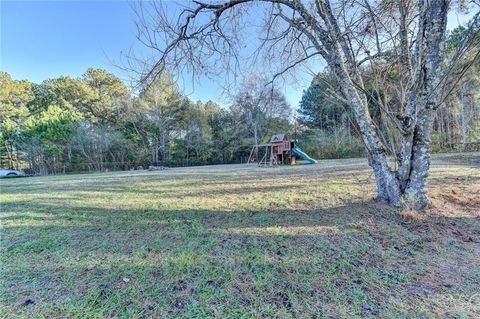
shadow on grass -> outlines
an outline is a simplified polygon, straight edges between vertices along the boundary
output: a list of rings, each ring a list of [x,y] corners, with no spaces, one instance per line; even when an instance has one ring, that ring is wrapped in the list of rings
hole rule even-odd
[[[187,210],[107,210],[96,207],[82,207],[39,204],[36,211],[22,214],[22,202],[5,207],[16,214],[1,219],[8,225],[2,229],[3,304],[24,314],[49,311],[63,315],[71,306],[83,316],[90,311],[104,315],[116,314],[127,306],[134,314],[148,316],[194,316],[200,308],[205,315],[232,316],[234,310],[253,315],[275,314],[287,317],[319,314],[364,316],[364,304],[370,305],[369,314],[374,316],[417,315],[446,311],[448,305],[438,304],[450,295],[464,302],[479,290],[473,283],[478,274],[452,268],[462,260],[473,261],[473,255],[464,249],[479,244],[474,240],[467,244],[469,236],[477,235],[478,220],[466,217],[458,218],[427,216],[421,222],[405,219],[389,208],[372,202],[353,203],[342,206],[315,210],[245,211]],[[35,306],[27,307],[21,304],[28,298],[35,300]],[[420,311],[414,306],[420,302],[428,306]],[[461,237],[450,232],[452,228],[462,232]],[[11,221],[26,223],[8,226]],[[438,277],[430,281],[432,274]]]

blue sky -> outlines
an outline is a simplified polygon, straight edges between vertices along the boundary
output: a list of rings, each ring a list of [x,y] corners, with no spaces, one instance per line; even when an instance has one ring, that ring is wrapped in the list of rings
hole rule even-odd
[[[46,79],[62,75],[81,76],[89,67],[104,68],[122,78],[127,78],[115,65],[112,60],[118,61],[122,53],[132,48],[137,51],[142,51],[142,47],[135,38],[135,30],[133,13],[127,1],[0,1],[1,17],[1,44],[0,69],[9,72],[14,79],[26,79],[38,83]],[[213,81],[204,77],[199,83],[191,84],[187,75],[181,86],[193,100],[201,99],[205,101],[210,99],[218,102],[222,105],[228,105],[228,99],[223,94],[222,79]],[[303,88],[310,82],[311,78],[307,78],[303,86],[288,86],[284,90],[290,103],[294,106],[298,105]]]
[[[50,77],[66,74],[77,76],[81,74],[89,67],[105,67],[115,71],[109,64],[107,56],[117,57],[120,52],[133,43],[133,26],[130,9],[127,2],[97,2],[91,1],[75,2],[71,1],[65,2],[15,1],[11,2],[1,1],[1,14],[1,56],[2,68],[17,78],[25,78],[38,82]]]
[[[112,64],[112,60],[119,60],[122,51],[132,48],[137,51],[143,49],[135,39],[135,30],[133,13],[127,1],[0,1],[1,42],[0,55],[0,70],[9,72],[14,79],[26,79],[39,83],[45,79],[63,75],[80,76],[88,67],[104,68],[122,78],[122,72]],[[194,100],[215,100],[224,106],[229,102],[222,96],[222,80],[214,81],[204,78],[193,87],[187,80],[184,88]],[[291,83],[283,88],[287,98],[294,108],[298,105],[302,92],[311,80],[312,74],[305,73],[295,85]],[[465,20],[452,13],[449,23],[450,28]]]
[[[38,83],[46,79],[63,75],[79,76],[85,72],[88,67],[104,68],[122,78],[126,78],[125,74],[118,69],[112,61],[119,61],[122,51],[126,52],[131,48],[140,52],[142,48],[135,38],[135,30],[133,14],[128,1],[0,1],[1,11],[1,46],[0,69],[8,72],[16,79],[26,79]],[[206,101],[210,99],[222,101],[222,89],[220,85],[204,78],[200,83],[196,83],[194,89],[190,82],[185,84],[185,89],[193,100],[201,99]]]

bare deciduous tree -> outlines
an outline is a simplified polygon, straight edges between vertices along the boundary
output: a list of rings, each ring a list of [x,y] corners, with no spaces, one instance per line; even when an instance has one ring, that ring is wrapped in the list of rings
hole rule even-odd
[[[424,209],[428,202],[425,192],[429,169],[430,137],[435,111],[441,104],[451,82],[452,72],[457,72],[453,65],[442,73],[443,50],[446,33],[447,15],[451,5],[449,0],[399,0],[393,1],[355,0],[330,1],[326,0],[230,0],[221,2],[195,0],[173,16],[164,5],[155,2],[150,5],[139,4],[134,7],[137,15],[138,39],[158,54],[152,59],[142,61],[142,82],[154,81],[164,70],[205,74],[215,76],[222,72],[228,76],[234,75],[249,58],[276,69],[272,76],[273,81],[310,61],[318,62],[322,58],[342,90],[332,94],[352,109],[368,155],[369,165],[373,168],[379,200],[397,206],[404,200],[415,209]],[[399,76],[396,86],[400,98],[394,110],[387,108],[385,103],[369,93],[365,87],[363,71],[367,65],[374,71],[376,66],[387,62],[398,69]],[[368,101],[373,99],[401,134],[397,157],[398,170],[392,170],[387,159],[387,150],[368,110]],[[458,49],[459,55],[470,47],[471,41],[478,41],[478,24],[474,23],[468,37]],[[252,39],[252,30],[258,31],[258,38]]]
[[[291,115],[291,108],[284,96],[279,90],[273,87],[266,87],[265,84],[269,81],[263,77],[256,75],[250,75],[244,82],[239,85],[239,91],[233,97],[233,107],[238,108],[239,112],[243,117],[245,129],[250,130],[253,136],[253,144],[258,145],[265,136],[266,132],[267,120],[273,118],[289,118]]]

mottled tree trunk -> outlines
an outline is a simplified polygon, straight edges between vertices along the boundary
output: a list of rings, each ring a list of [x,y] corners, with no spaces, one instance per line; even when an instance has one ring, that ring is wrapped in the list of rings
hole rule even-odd
[[[445,0],[419,0],[419,27],[416,46],[413,56],[413,70],[407,55],[402,56],[400,60],[404,65],[403,70],[409,77],[406,107],[401,118],[402,132],[401,146],[398,156],[399,168],[398,172],[393,172],[389,166],[386,156],[386,151],[374,126],[368,110],[368,104],[365,96],[362,82],[355,64],[352,64],[350,53],[344,47],[344,40],[337,29],[336,21],[327,2],[319,12],[327,22],[331,23],[331,29],[328,30],[330,38],[324,41],[324,48],[329,53],[324,56],[331,69],[336,76],[344,95],[353,109],[368,156],[368,161],[374,172],[379,200],[396,206],[404,201],[411,207],[419,210],[425,208],[428,203],[428,199],[426,195],[426,179],[429,173],[431,141],[430,136],[433,124],[435,111],[440,99],[438,89],[441,77],[441,65],[449,1]]]
[[[401,194],[399,184],[394,172],[389,167],[386,155],[386,151],[375,129],[368,110],[368,104],[366,98],[363,94],[359,93],[354,84],[345,77],[340,83],[344,94],[348,99],[355,113],[355,118],[360,130],[361,134],[367,153],[369,165],[372,167],[375,177],[377,193],[377,199],[382,202],[397,206],[401,203]],[[341,74],[341,70],[337,70]]]
[[[332,12],[328,2],[324,6],[319,8],[319,12],[329,24],[329,30],[331,39],[326,39],[324,43],[325,50],[328,52],[324,57],[333,73],[334,73],[345,97],[355,114],[355,118],[358,125],[368,158],[368,163],[372,167],[375,177],[377,193],[377,199],[382,202],[397,206],[400,204],[402,199],[398,180],[388,164],[385,147],[384,147],[375,128],[368,109],[368,102],[364,92],[362,79],[359,75],[359,71],[349,51],[344,38],[341,37],[336,20]]]
[[[465,92],[469,90],[469,84],[468,82],[464,84],[464,86],[460,92],[459,101],[460,99],[461,109],[461,125],[462,147],[462,151],[466,152],[468,138],[469,118],[469,105],[468,107],[469,102],[467,96],[467,92]]]
[[[410,64],[404,66],[404,71],[410,73],[406,105],[401,121],[402,129],[402,134],[400,150],[398,156],[399,169],[396,173],[391,170],[386,159],[386,152],[372,123],[367,107],[367,100],[352,82],[352,73],[345,72],[345,63],[341,59],[339,64],[336,59],[330,65],[338,78],[344,94],[347,98],[355,112],[357,122],[367,151],[369,163],[374,172],[379,200],[394,205],[398,205],[403,201],[413,208],[419,210],[424,209],[428,203],[428,199],[426,195],[426,179],[429,173],[431,145],[430,136],[434,119],[435,111],[440,99],[438,89],[441,77],[441,65],[449,0],[426,0],[420,2],[420,10],[419,31],[414,56],[414,70]],[[405,57],[403,63],[409,63]]]
[[[443,56],[443,48],[445,40],[446,26],[449,1],[445,0],[431,0],[426,2],[425,7],[420,8],[425,11],[425,28],[423,37],[424,41],[424,57],[422,65],[422,86],[419,88],[422,93],[421,99],[417,99],[417,114],[415,123],[415,127],[412,138],[412,145],[410,158],[408,179],[402,181],[406,184],[404,192],[404,196],[408,205],[418,210],[424,209],[428,203],[428,199],[426,195],[426,179],[429,175],[431,144],[431,133],[435,114],[435,110],[439,103],[440,97],[440,93],[438,89],[441,78],[441,64]]]

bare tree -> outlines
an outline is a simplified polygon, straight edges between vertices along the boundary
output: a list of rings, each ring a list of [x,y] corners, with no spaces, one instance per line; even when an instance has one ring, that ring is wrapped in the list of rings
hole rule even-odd
[[[251,131],[253,138],[253,143],[257,146],[261,141],[264,137],[265,139],[267,119],[272,117],[288,119],[291,115],[291,108],[283,94],[279,90],[274,87],[268,87],[264,85],[269,81],[264,77],[255,75],[251,75],[239,85],[239,90],[233,97],[233,107],[237,107],[243,116],[244,124],[245,128]]]
[[[134,7],[137,15],[138,39],[158,54],[142,64],[142,82],[151,82],[165,70],[187,71],[193,74],[200,73],[215,76],[222,72],[228,77],[237,75],[245,61],[261,61],[265,69],[273,68],[272,81],[294,71],[301,65],[325,61],[341,90],[332,94],[352,109],[375,176],[378,200],[398,206],[403,200],[416,209],[424,209],[429,201],[425,193],[429,169],[430,137],[435,111],[441,104],[451,82],[452,72],[459,71],[452,67],[441,73],[447,20],[450,4],[450,0],[399,0],[393,1],[355,0],[304,0],[230,0],[221,2],[195,0],[173,16],[163,4],[138,5]],[[399,78],[396,85],[400,97],[395,109],[387,107],[388,103],[365,89],[363,70],[367,66],[373,69],[386,63],[398,68]],[[368,103],[372,99],[382,110],[385,116],[401,134],[397,158],[398,170],[392,170],[387,159],[387,148],[369,112]],[[468,49],[478,32],[472,32],[459,49],[459,54]],[[256,39],[251,38],[254,31],[259,35]],[[478,31],[478,25],[474,23],[473,30]]]

